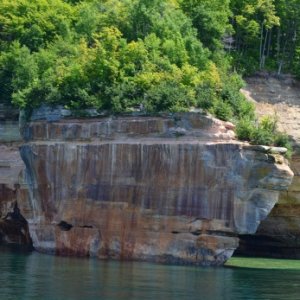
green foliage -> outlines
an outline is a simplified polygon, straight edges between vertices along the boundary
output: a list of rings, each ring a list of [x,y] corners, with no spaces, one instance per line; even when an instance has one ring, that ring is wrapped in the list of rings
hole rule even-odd
[[[48,42],[53,40],[57,35],[65,37],[68,36],[73,17],[73,9],[71,6],[60,0],[18,0],[14,1],[6,0],[2,0],[0,3],[0,49],[4,49],[13,41],[19,41],[21,45],[25,45],[32,50],[37,50]]]
[[[201,86],[197,87],[196,92],[196,99],[197,103],[196,106],[201,108],[207,111],[212,111],[213,108],[218,99],[216,91],[212,88],[204,85],[205,86]]]
[[[237,51],[232,54],[233,59],[233,63],[235,67],[239,74],[241,74],[244,76],[250,76],[254,74],[259,68],[259,61],[258,52],[250,49],[248,49],[246,54],[243,52],[239,52]]]
[[[265,145],[272,145],[274,141],[274,133],[264,129],[265,128],[258,127],[254,129],[251,136],[251,142],[252,144]]]
[[[241,140],[247,141],[251,141],[253,134],[256,128],[253,120],[249,119],[250,118],[246,118],[244,119],[240,119],[236,126],[236,133],[237,137]]]
[[[244,83],[239,75],[235,73],[233,73],[231,77],[226,78],[226,81],[224,87],[221,92],[221,97],[225,102],[229,104],[232,109],[233,113],[233,115],[237,117],[239,119],[246,117],[253,119],[255,115],[254,112],[254,107],[253,103],[249,102],[245,98],[239,91],[244,85]]]
[[[53,105],[59,104],[78,111],[88,107],[115,112],[129,112],[141,107],[147,112],[168,111],[187,111],[192,108],[201,108],[212,113],[221,119],[237,121],[247,119],[250,123],[254,118],[254,108],[238,91],[244,84],[238,74],[232,71],[232,58],[221,48],[224,35],[232,33],[232,27],[229,23],[229,18],[232,14],[229,8],[230,1],[212,0],[208,1],[176,0],[68,0],[21,0],[11,1],[5,0],[0,3],[0,102],[11,103],[21,108],[31,109],[42,104]],[[246,16],[249,24],[252,19],[256,22],[263,20],[265,28],[275,25],[276,18],[262,7],[257,7],[253,14],[248,6],[247,11],[238,15]],[[252,140],[262,140],[266,138],[252,133]],[[252,23],[251,31],[256,30]]]
[[[6,9],[2,19],[3,37],[11,37],[13,41],[4,38],[5,49],[0,52],[0,78],[4,84],[1,87],[1,101],[12,102],[21,108],[32,108],[45,103],[52,105],[61,104],[73,109],[78,109],[91,107],[119,112],[131,110],[142,104],[147,111],[186,111],[192,106],[197,106],[203,103],[197,99],[199,90],[207,87],[214,96],[223,84],[220,78],[219,69],[209,58],[209,51],[204,49],[190,20],[183,12],[176,1],[109,0],[105,1],[74,1],[70,4],[59,0],[44,0],[38,3],[27,0],[16,0],[14,4],[4,1],[0,6],[0,11]],[[34,43],[33,38],[39,36],[26,31],[29,21],[34,21],[43,33],[43,38]],[[9,26],[15,20],[23,26]],[[65,31],[57,25],[64,25]],[[39,20],[39,15],[44,18]]]
[[[230,0],[203,0],[199,1],[195,0],[181,0],[180,5],[185,13],[192,19],[194,27],[197,29],[199,38],[203,43],[207,47],[212,50],[222,47],[221,40],[225,33],[230,33],[232,30],[232,28],[228,21],[228,20],[231,15],[231,11],[229,6]]]
[[[275,144],[274,143],[276,132],[276,126],[277,120],[271,117],[267,116],[261,119],[259,123],[249,119],[242,119],[237,123],[237,127],[236,132],[239,139],[243,140],[247,140],[254,144],[269,145]]]
[[[300,23],[300,0],[247,0],[243,1],[237,0],[230,0],[230,6],[232,13],[232,23],[234,30],[232,37],[234,41],[232,54],[234,58],[234,63],[238,71],[242,71],[246,75],[252,74],[259,69],[266,69],[280,74],[284,72],[292,73],[299,76],[300,72],[300,41],[299,37]]]
[[[243,268],[244,271],[246,269],[244,268],[249,268],[257,270],[260,269],[264,271],[269,270],[278,270],[276,271],[282,270],[282,272],[286,272],[288,271],[295,270],[299,271],[300,269],[300,262],[299,260],[291,259],[277,259],[279,258],[273,259],[269,258],[249,257],[232,257],[226,262],[225,266],[237,268]]]
[[[287,148],[288,152],[287,150],[286,156],[289,158],[291,158],[293,151],[293,150],[290,137],[285,133],[283,133],[277,132],[275,137],[274,140],[274,145],[279,147],[283,147]]]
[[[237,123],[236,130],[237,137],[242,140],[248,141],[253,144],[265,145],[269,145],[281,147],[284,147],[288,149],[286,156],[290,157],[292,153],[292,149],[291,142],[287,134],[278,132],[277,127],[277,117],[264,116],[259,123],[249,119],[242,119]]]
[[[216,116],[218,118],[225,121],[229,121],[233,116],[233,114],[232,107],[227,103],[222,101],[218,101],[213,108],[212,111]]]

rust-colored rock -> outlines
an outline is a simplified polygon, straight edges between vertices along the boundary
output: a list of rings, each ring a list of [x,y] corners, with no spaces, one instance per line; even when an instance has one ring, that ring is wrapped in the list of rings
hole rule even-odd
[[[127,117],[84,120],[65,120],[54,122],[39,121],[30,123],[24,131],[24,136],[27,141],[20,149],[26,168],[26,176],[29,189],[31,210],[23,211],[28,222],[34,247],[40,251],[68,255],[94,256],[105,258],[144,260],[160,262],[205,265],[221,265],[231,256],[238,244],[237,234],[254,233],[261,220],[265,218],[276,202],[280,190],[285,190],[291,182],[293,174],[283,159],[278,163],[270,158],[268,153],[255,149],[233,140],[232,126],[210,117],[198,114],[180,114],[175,116],[155,117]]]

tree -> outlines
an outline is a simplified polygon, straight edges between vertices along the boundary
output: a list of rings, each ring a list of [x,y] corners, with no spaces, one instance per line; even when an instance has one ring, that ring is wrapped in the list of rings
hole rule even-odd
[[[280,74],[283,68],[296,72],[298,74],[300,74],[299,62],[299,55],[300,43],[299,39],[300,23],[300,0],[293,0],[289,1],[283,0],[276,0],[276,9],[277,13],[280,18],[281,22],[281,26],[277,28],[275,39],[276,43],[275,46],[276,50],[275,54],[277,62],[277,73]]]
[[[51,41],[57,37],[55,36],[62,36],[67,37],[70,32],[70,27],[73,20],[73,7],[66,3],[60,0],[18,0],[14,1],[6,0],[2,0],[0,3],[0,49],[4,49],[9,46],[12,41],[19,41],[21,45],[25,45],[31,50],[36,51],[41,47],[45,46],[47,42]]]
[[[13,2],[5,0],[0,3],[0,23],[2,39],[0,43],[0,101],[11,102],[20,108],[31,109],[42,104],[53,105],[59,104],[72,109],[93,108],[118,112],[132,111],[141,105],[149,112],[164,111],[186,111],[193,107],[200,107],[213,113],[224,119],[240,118],[247,113],[251,115],[253,108],[246,105],[246,101],[239,93],[240,84],[237,75],[230,72],[230,62],[222,50],[221,39],[229,27],[228,22],[228,1],[222,2],[218,0],[197,2],[197,7],[193,7],[193,1],[159,0],[90,0],[74,1],[52,0],[17,0]],[[33,23],[40,34],[33,33]],[[206,44],[209,49],[203,46],[202,39]]]
[[[184,12],[192,19],[194,27],[197,28],[199,38],[205,46],[212,50],[215,50],[222,47],[222,39],[226,33],[231,33],[232,29],[228,19],[231,15],[231,11],[229,5],[231,0],[181,0],[180,4]]]
[[[248,53],[245,55],[257,56],[259,68],[262,69],[265,67],[266,58],[269,56],[271,44],[272,29],[276,26],[280,26],[280,20],[276,13],[274,2],[274,0],[247,0],[243,1],[233,0],[231,3],[231,7],[234,14],[233,23],[236,34],[236,45],[237,51],[243,54]],[[254,55],[256,51],[258,55]]]

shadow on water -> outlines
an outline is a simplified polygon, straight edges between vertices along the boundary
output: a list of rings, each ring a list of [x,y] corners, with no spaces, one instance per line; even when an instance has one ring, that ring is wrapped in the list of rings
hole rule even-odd
[[[211,300],[226,299],[231,300],[246,299],[298,299],[300,292],[300,271],[277,271],[222,268],[206,268],[162,265],[146,263],[131,262],[101,261],[94,259],[63,258],[35,253],[12,251],[0,249],[0,299],[14,299],[73,300],[82,299],[86,300],[99,299],[111,300],[116,299],[153,299],[157,300],[164,299],[200,299]]]

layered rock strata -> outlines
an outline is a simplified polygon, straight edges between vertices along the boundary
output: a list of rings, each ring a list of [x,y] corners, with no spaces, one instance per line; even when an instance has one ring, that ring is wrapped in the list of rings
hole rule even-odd
[[[238,253],[245,255],[287,258],[300,258],[300,125],[299,121],[300,115],[300,82],[291,76],[284,75],[280,77],[270,76],[265,75],[252,77],[247,79],[247,87],[243,91],[250,101],[254,102],[259,116],[267,115],[276,116],[279,130],[288,134],[293,141],[294,152],[290,161],[290,166],[295,175],[293,181],[288,190],[281,192],[278,203],[275,206],[268,217],[261,223],[255,235],[244,235],[240,237],[241,241]]]
[[[18,121],[14,120],[3,120],[4,117],[7,118],[8,111],[0,106],[0,243],[16,244],[23,245],[31,245],[31,240],[29,234],[27,222],[22,216],[18,207],[18,202],[22,202],[23,209],[26,210],[26,203],[28,203],[28,192],[27,185],[22,178],[22,171],[24,170],[25,166],[20,156],[18,147],[21,139]]]
[[[144,260],[168,263],[177,263],[201,265],[221,265],[230,257],[238,245],[238,234],[254,233],[260,223],[268,214],[278,199],[279,192],[288,188],[293,176],[283,157],[266,148],[247,145],[234,141],[233,125],[199,114],[178,114],[164,117],[124,117],[83,120],[39,121],[31,122],[24,131],[25,144],[21,146],[20,152],[26,167],[26,178],[29,189],[30,211],[25,206],[24,215],[28,222],[33,245],[38,251],[67,255],[95,256],[101,258]]]

